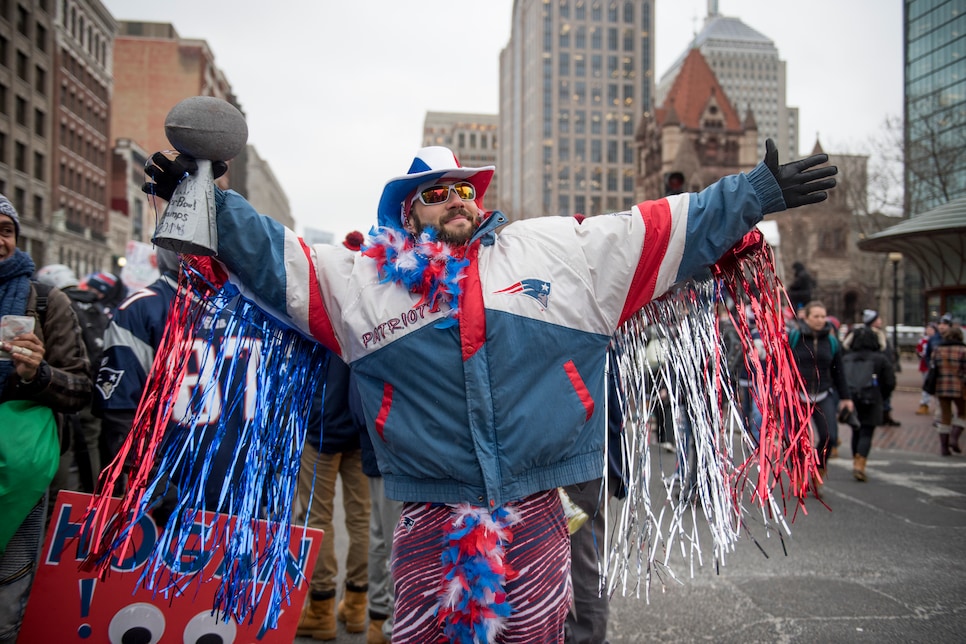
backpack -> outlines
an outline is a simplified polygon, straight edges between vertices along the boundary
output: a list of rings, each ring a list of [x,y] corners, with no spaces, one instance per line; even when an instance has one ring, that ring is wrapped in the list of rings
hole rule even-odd
[[[104,334],[110,323],[110,318],[99,303],[95,301],[86,301],[79,298],[75,299],[75,293],[69,290],[65,291],[71,302],[71,307],[74,312],[80,327],[84,344],[86,348],[93,373],[96,374],[100,367],[104,344]]]
[[[878,403],[881,399],[881,393],[878,386],[875,370],[875,361],[871,359],[860,359],[857,354],[853,354],[843,361],[844,373],[850,392],[850,397],[855,403],[868,405]]]

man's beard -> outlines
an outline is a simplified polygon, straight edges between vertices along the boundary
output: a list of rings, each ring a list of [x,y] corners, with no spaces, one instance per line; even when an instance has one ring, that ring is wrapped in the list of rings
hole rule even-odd
[[[479,227],[480,223],[480,218],[474,215],[464,208],[460,208],[449,213],[440,220],[438,228],[434,226],[425,226],[416,217],[412,217],[415,230],[414,234],[417,238],[426,228],[433,228],[436,232],[436,240],[453,245],[464,245],[468,243]],[[472,225],[469,230],[451,232],[445,229],[445,224],[458,216],[464,216]]]

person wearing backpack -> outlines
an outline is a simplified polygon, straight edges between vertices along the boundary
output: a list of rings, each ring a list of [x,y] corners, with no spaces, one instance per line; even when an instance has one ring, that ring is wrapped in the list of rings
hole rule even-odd
[[[816,496],[821,497],[821,488],[826,476],[827,462],[833,446],[837,440],[837,411],[854,409],[845,377],[842,361],[841,348],[832,326],[828,323],[826,306],[818,301],[810,301],[803,308],[803,318],[789,331],[789,343],[799,371],[805,384],[805,391],[800,394],[805,402],[811,402],[814,406],[811,418],[816,434],[816,445],[818,460],[818,476],[813,483]]]
[[[22,331],[0,340],[0,461],[3,475],[0,479],[0,641],[15,641],[20,628],[44,537],[49,485],[58,465],[60,453],[59,421],[62,414],[75,412],[89,403],[91,392],[90,367],[78,327],[67,297],[61,291],[30,281],[36,267],[30,256],[16,246],[20,231],[19,215],[9,200],[0,194],[0,317],[7,317],[8,327],[15,320]]]
[[[851,397],[859,423],[858,427],[853,427],[851,442],[853,458],[853,477],[858,481],[867,481],[865,470],[875,428],[883,423],[884,411],[884,401],[888,400],[896,385],[895,375],[890,359],[880,349],[880,341],[873,329],[869,327],[858,327],[853,331],[850,351],[843,357],[843,365]]]

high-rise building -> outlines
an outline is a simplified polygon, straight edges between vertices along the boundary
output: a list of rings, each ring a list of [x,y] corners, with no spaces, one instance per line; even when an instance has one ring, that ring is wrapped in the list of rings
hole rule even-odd
[[[499,203],[511,220],[549,215],[598,214],[626,209],[634,203],[635,173],[635,130],[642,114],[652,109],[654,43],[654,2],[635,0],[516,0],[513,5],[511,36],[500,57],[500,119],[497,173],[499,180]]]
[[[436,112],[427,112],[424,122],[423,133],[423,146],[441,145],[451,149],[464,167],[481,167],[497,164],[497,142],[498,116],[493,114],[479,114]],[[500,208],[497,197],[499,193],[498,179],[495,175],[484,197],[484,208],[489,211]]]
[[[904,0],[904,59],[905,215],[914,216],[966,195],[966,55],[966,5],[960,0]]]
[[[657,104],[662,104],[690,50],[696,48],[702,53],[731,102],[739,113],[745,115],[750,108],[758,128],[758,152],[763,155],[765,138],[772,138],[776,143],[781,159],[799,159],[798,142],[798,109],[786,105],[786,68],[773,41],[747,25],[737,18],[724,16],[718,12],[716,0],[708,0],[708,13],[702,29],[678,58],[662,76],[656,90]]]
[[[111,94],[111,47],[117,24],[98,0],[32,0],[0,3],[0,191],[11,200],[22,218],[20,244],[39,266],[50,263],[66,263],[79,274],[110,266],[110,251],[105,237],[109,226],[107,180],[110,163],[108,129]]]

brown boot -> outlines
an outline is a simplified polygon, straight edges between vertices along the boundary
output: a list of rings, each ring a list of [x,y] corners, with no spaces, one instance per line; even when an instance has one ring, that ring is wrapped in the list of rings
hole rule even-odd
[[[941,431],[939,435],[940,440],[941,452],[941,456],[951,456],[950,447],[950,435],[948,431],[944,432]],[[945,426],[939,425],[940,429],[941,429]]]
[[[297,627],[296,636],[309,637],[319,640],[335,640],[337,633],[335,614],[335,597],[319,600],[311,600],[304,608]]]
[[[362,633],[365,629],[366,625],[367,607],[367,591],[357,591],[346,588],[344,597],[338,604],[337,616],[339,620],[345,623],[346,631],[350,633]]]
[[[920,404],[916,412],[917,415],[928,415],[929,413],[929,409],[928,405],[924,404]]]
[[[827,473],[825,468],[818,468],[817,475],[812,475],[812,480],[815,496],[820,499],[822,498],[822,490]]]
[[[370,618],[367,634],[366,644],[389,644],[390,641],[384,636],[382,629],[385,619],[374,619]]]
[[[962,433],[964,428],[956,424],[952,424],[949,443],[949,448],[953,453],[960,454],[961,450],[959,443],[959,439]]]
[[[867,459],[859,455],[853,456],[853,477],[858,481],[867,481],[865,470]]]

